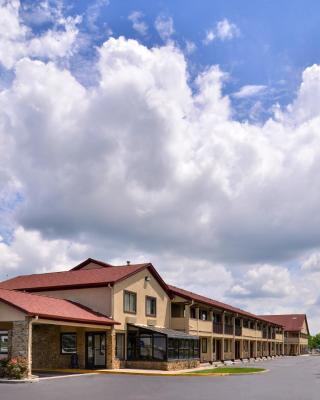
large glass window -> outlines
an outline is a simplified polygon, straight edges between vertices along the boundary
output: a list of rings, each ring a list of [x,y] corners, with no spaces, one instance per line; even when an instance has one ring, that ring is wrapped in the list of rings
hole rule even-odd
[[[152,335],[146,334],[140,334],[139,346],[140,348],[140,359],[143,360],[152,360],[153,356],[152,345]]]
[[[168,358],[171,359],[178,359],[179,357],[179,339],[175,339],[171,338],[168,341]]]
[[[153,343],[153,357],[155,360],[159,360],[162,361],[166,360],[166,337],[164,336],[158,336],[154,335],[153,338],[154,342]]]
[[[77,337],[76,333],[62,333],[61,336],[61,354],[76,354],[77,352]]]
[[[124,312],[131,313],[136,313],[137,303],[137,297],[136,293],[127,291],[124,291]]]
[[[156,315],[156,298],[154,297],[146,296],[146,316],[150,316],[155,317]]]
[[[0,332],[0,354],[8,354],[8,332],[4,331],[6,332]]]
[[[125,351],[125,334],[123,333],[116,333],[116,358],[118,358],[120,360],[124,360],[125,354],[124,349]]]

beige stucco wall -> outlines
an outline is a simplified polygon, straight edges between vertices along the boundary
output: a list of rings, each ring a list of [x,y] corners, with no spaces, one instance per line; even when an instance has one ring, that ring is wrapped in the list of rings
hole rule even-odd
[[[112,312],[112,304],[111,297],[112,289],[108,287],[94,287],[92,288],[66,289],[67,290],[56,290],[40,292],[37,292],[38,295],[45,295],[57,298],[61,298],[77,302],[96,311],[106,315],[111,316]]]
[[[0,301],[0,321],[7,321],[5,322],[24,320],[26,315],[26,314],[11,306],[4,303]]]
[[[151,275],[149,271],[147,268],[126,279],[115,284],[113,289],[114,293],[113,301],[114,311],[114,319],[122,324],[115,326],[116,330],[124,330],[126,323],[141,324],[146,325],[150,324],[162,327],[170,327],[170,300],[167,294],[160,285],[153,275]],[[136,292],[137,296],[137,314],[124,313],[123,304],[124,290]],[[157,298],[157,315],[155,318],[145,316],[145,302],[146,296],[151,296]],[[150,277],[150,281],[145,281],[146,276]]]
[[[301,330],[302,333],[307,334],[308,334],[307,326],[306,321],[304,321],[303,326]]]

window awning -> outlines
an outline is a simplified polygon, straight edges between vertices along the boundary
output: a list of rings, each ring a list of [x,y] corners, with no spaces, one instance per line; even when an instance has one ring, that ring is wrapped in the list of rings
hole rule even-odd
[[[195,340],[199,339],[199,337],[194,335],[190,335],[184,332],[170,329],[166,328],[150,326],[139,324],[131,324],[131,326],[148,331],[154,332],[165,335],[169,338],[178,339],[189,339]]]

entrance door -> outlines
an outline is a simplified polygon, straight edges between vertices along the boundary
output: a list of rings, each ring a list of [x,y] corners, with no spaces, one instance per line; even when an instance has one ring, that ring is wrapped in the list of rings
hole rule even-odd
[[[240,359],[240,341],[237,341],[236,339],[235,344],[235,359]]]
[[[221,360],[221,341],[220,339],[216,339],[216,360],[219,361]]]
[[[97,333],[86,333],[86,368],[90,369],[105,368],[106,366],[106,337],[105,333]]]

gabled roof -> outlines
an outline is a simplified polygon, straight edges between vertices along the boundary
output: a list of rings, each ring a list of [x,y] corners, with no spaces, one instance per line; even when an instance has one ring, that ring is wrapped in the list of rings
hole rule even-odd
[[[173,294],[184,298],[190,301],[192,300],[201,303],[220,309],[245,316],[249,318],[254,319],[260,320],[264,322],[273,323],[273,324],[282,326],[282,324],[277,322],[273,322],[267,319],[262,316],[258,316],[254,314],[248,312],[241,309],[212,299],[192,292],[170,285],[168,285]]]
[[[103,268],[98,267],[95,269],[83,269],[60,272],[26,275],[16,277],[0,283],[0,288],[12,290],[38,291],[64,289],[91,287],[100,287],[114,284],[131,276],[147,268],[152,275],[156,278],[162,288],[171,296],[171,292],[166,284],[151,263],[144,263],[142,264],[138,264],[115,266],[111,266],[108,264]],[[90,259],[90,262],[97,262],[96,260]]]
[[[271,321],[272,322],[280,324],[284,326],[284,330],[287,331],[293,331],[295,332],[300,331],[303,327],[304,322],[306,322],[306,325],[308,333],[309,333],[307,318],[306,314],[284,314],[282,315],[265,315],[259,316],[265,318]]]
[[[104,262],[96,259],[90,258],[87,259],[74,267],[69,271],[72,271],[79,270],[83,268],[88,265],[88,264],[93,263],[100,267],[112,267],[113,265]]]
[[[113,319],[92,310],[77,303],[65,300],[18,291],[2,289],[0,287],[0,301],[16,308],[30,316],[61,321],[75,322],[100,325],[114,325],[119,323],[114,321]]]

